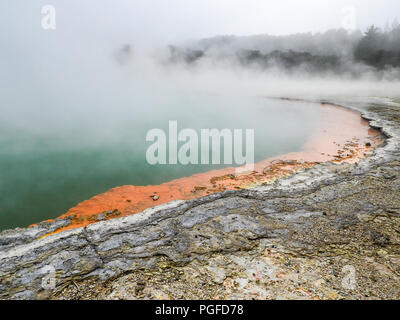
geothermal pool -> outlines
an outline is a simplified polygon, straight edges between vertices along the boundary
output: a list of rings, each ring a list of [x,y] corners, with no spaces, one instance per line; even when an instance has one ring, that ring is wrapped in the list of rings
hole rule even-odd
[[[179,178],[226,168],[231,165],[150,165],[146,160],[146,150],[152,144],[146,141],[147,130],[156,129],[168,130],[169,121],[177,121],[178,130],[189,128],[198,132],[202,129],[254,129],[254,162],[284,155],[305,161],[333,160],[339,143],[345,144],[347,139],[359,138],[358,143],[369,136],[369,126],[356,114],[337,108],[316,104],[268,99],[260,97],[272,83],[246,73],[242,77],[233,70],[227,75],[211,68],[200,72],[179,67],[166,67],[138,55],[122,66],[116,61],[109,44],[96,44],[75,38],[72,45],[57,33],[44,33],[38,29],[31,34],[22,36],[28,29],[18,30],[22,37],[10,37],[10,44],[1,52],[0,95],[0,230],[16,227],[22,227],[71,212],[79,216],[105,209],[124,208],[127,202],[133,205],[126,213],[135,212],[149,206],[175,199],[205,195],[208,191],[191,194],[190,189],[205,190],[204,186],[196,187],[211,177],[205,176],[195,182],[189,179],[184,182],[187,189],[184,193]],[[119,198],[127,200],[124,205],[107,197],[90,202],[80,203],[118,186],[136,186],[159,185],[173,180],[177,182],[173,185],[166,184],[158,201],[154,204],[147,193],[158,191],[141,189],[140,194],[122,189]],[[216,188],[224,189],[220,182],[216,182]]]
[[[229,129],[254,129],[255,162],[287,153],[301,150],[312,135],[317,133],[323,110],[319,105],[241,96],[236,97],[211,94],[200,94],[168,96],[163,99],[150,99],[120,98],[110,104],[104,95],[108,92],[99,93],[96,98],[89,101],[88,97],[76,93],[73,97],[65,96],[61,103],[57,100],[48,100],[40,107],[40,97],[19,104],[25,111],[2,121],[0,140],[0,229],[21,227],[59,216],[80,202],[116,186],[129,185],[143,186],[154,185],[214,169],[221,169],[230,165],[169,165],[149,165],[146,160],[146,150],[152,144],[146,141],[146,134],[150,129],[159,128],[168,132],[168,121],[176,119],[179,129],[191,128],[198,132],[204,128]],[[29,108],[23,104],[33,103],[34,108]],[[91,107],[86,108],[86,103],[91,103]]]

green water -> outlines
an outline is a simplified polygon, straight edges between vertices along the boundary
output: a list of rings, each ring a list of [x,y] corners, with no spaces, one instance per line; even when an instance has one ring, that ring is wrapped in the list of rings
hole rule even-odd
[[[160,128],[168,132],[168,120],[178,120],[178,129],[192,128],[198,131],[203,128],[241,128],[245,129],[250,128],[255,130],[255,161],[290,152],[299,150],[314,129],[313,120],[318,118],[318,108],[311,105],[244,97],[233,99],[231,97],[195,95],[190,97],[176,97],[171,101],[152,106],[145,112],[133,108],[121,117],[124,108],[104,108],[101,113],[88,118],[75,109],[59,116],[53,115],[47,126],[40,120],[37,127],[34,120],[29,127],[13,123],[3,126],[1,131],[0,148],[0,229],[4,229],[22,226],[59,216],[78,203],[113,187],[127,184],[138,185],[157,184],[181,177],[224,167],[224,165],[149,165],[145,159],[146,149],[151,143],[145,141],[146,133],[149,129]],[[76,127],[68,125],[67,115],[80,124]]]
[[[214,165],[149,165],[145,159],[146,151],[150,144],[145,141],[147,131],[154,128],[168,130],[168,121],[177,119],[179,129],[190,128],[196,130],[213,128],[222,129],[255,129],[255,161],[298,150],[312,133],[318,120],[318,107],[306,104],[264,99],[246,91],[249,87],[248,80],[237,78],[235,86],[231,81],[236,75],[224,76],[209,68],[200,74],[184,69],[171,72],[160,66],[135,56],[134,63],[122,66],[115,62],[112,53],[121,43],[115,39],[116,44],[110,44],[111,39],[101,35],[83,40],[75,33],[70,33],[67,25],[61,24],[56,32],[44,32],[37,21],[37,15],[33,14],[26,18],[29,23],[16,24],[12,34],[7,34],[7,45],[0,50],[0,230],[24,226],[59,216],[80,202],[116,186],[157,184],[181,177],[223,167]]]

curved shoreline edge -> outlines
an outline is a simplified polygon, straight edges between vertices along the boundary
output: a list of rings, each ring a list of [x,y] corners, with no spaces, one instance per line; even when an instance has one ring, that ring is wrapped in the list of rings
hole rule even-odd
[[[339,162],[345,161],[354,162],[369,155],[372,151],[384,141],[384,136],[377,130],[371,128],[366,120],[360,121],[360,113],[343,107],[324,103],[312,103],[319,113],[318,128],[307,140],[300,150],[265,159],[255,163],[254,171],[237,175],[234,167],[212,170],[183,177],[156,185],[138,186],[132,185],[118,186],[79,203],[57,218],[71,218],[71,223],[51,233],[60,232],[70,229],[81,227],[100,221],[108,220],[138,213],[157,205],[168,203],[174,200],[189,200],[228,190],[247,189],[259,185],[273,183],[274,180],[290,176],[300,170],[309,168],[319,163],[328,161]],[[299,106],[311,103],[298,100],[294,102]],[[365,146],[367,142],[371,143],[369,147]],[[157,200],[152,199],[156,194]]]
[[[316,266],[324,259],[336,259],[344,254],[349,265],[365,258],[377,257],[376,263],[386,265],[386,260],[400,259],[398,231],[400,208],[400,162],[400,106],[388,99],[371,98],[367,99],[316,99],[310,102],[322,102],[337,105],[360,112],[371,126],[382,131],[387,138],[385,145],[375,149],[372,155],[354,164],[321,163],[287,178],[277,180],[274,184],[248,189],[227,191],[188,201],[177,201],[155,207],[133,215],[92,224],[82,228],[72,229],[37,240],[42,236],[69,224],[69,219],[60,219],[39,224],[31,228],[13,230],[0,233],[0,299],[30,299],[62,297],[73,281],[78,282],[94,279],[110,281],[134,270],[136,275],[145,272],[162,272],[179,268],[195,268],[207,270],[211,279],[202,279],[207,283],[212,280],[216,291],[230,287],[224,282],[236,276],[222,266],[217,268],[224,269],[225,278],[219,281],[220,272],[208,262],[218,257],[235,261],[234,257],[251,261],[237,264],[245,269],[252,266],[255,260],[264,261],[266,252],[280,254],[283,260],[288,251],[293,260],[311,258],[309,262]],[[390,285],[395,289],[385,291],[377,298],[394,297],[400,298],[400,289],[392,284],[398,282],[399,273],[396,268],[389,280],[383,276],[375,284],[383,288]],[[56,288],[48,290],[43,288],[43,278],[47,275],[46,266],[51,266],[55,269]],[[366,281],[359,284],[361,294],[373,285]],[[392,221],[392,225],[386,228],[387,220],[375,216],[383,216]],[[247,289],[243,287],[239,297],[247,297]],[[387,194],[378,194],[386,187]],[[363,269],[369,267],[358,262]],[[276,263],[275,268],[285,268]]]

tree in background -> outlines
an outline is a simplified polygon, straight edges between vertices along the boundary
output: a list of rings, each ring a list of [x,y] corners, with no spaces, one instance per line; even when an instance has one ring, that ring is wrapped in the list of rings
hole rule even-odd
[[[377,68],[382,69],[389,67],[400,67],[400,26],[396,19],[392,24],[392,28],[382,32],[378,28],[373,25],[366,31],[363,37],[359,42],[355,49],[354,56],[355,60]]]

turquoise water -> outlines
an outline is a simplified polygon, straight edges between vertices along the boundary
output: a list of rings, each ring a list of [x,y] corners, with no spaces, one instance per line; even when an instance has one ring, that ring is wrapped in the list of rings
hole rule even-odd
[[[32,223],[59,216],[78,203],[113,187],[127,184],[138,185],[158,184],[177,178],[224,167],[224,165],[150,165],[145,161],[146,150],[151,143],[145,141],[147,130],[159,127],[167,132],[169,120],[178,120],[178,129],[193,128],[198,132],[203,128],[255,129],[255,160],[257,161],[289,152],[300,150],[302,146],[314,129],[311,119],[318,117],[318,108],[310,105],[256,98],[240,97],[235,98],[211,95],[195,95],[183,97],[175,97],[171,101],[167,99],[163,103],[139,106],[131,105],[129,99],[120,103],[118,108],[111,104],[102,106],[102,111],[88,117],[86,112],[74,107],[66,112],[67,105],[58,113],[53,109],[45,114],[46,121],[41,120],[40,108],[37,104],[32,106],[34,112],[29,112],[27,108],[25,113],[20,115],[20,122],[3,120],[0,143],[0,229],[26,226]],[[80,103],[78,98],[73,104]]]
[[[190,79],[196,75],[185,71],[174,75],[158,69],[139,59],[132,65],[121,66],[114,60],[113,51],[117,46],[110,45],[104,37],[91,37],[84,41],[62,24],[56,32],[45,32],[38,27],[33,30],[30,24],[16,24],[13,34],[7,35],[8,42],[0,52],[0,230],[27,225],[58,216],[82,201],[116,186],[157,184],[181,177],[222,167],[215,165],[149,165],[145,160],[146,150],[150,144],[145,139],[147,131],[154,128],[168,129],[168,120],[177,120],[179,129],[191,128],[197,131],[203,128],[255,129],[255,161],[298,150],[314,130],[319,116],[317,107],[311,105],[264,99],[242,92],[241,83],[237,89],[210,69],[206,78],[190,84]],[[213,81],[231,93],[223,94],[213,86]],[[31,24],[36,23],[37,16],[33,14],[27,18]]]

